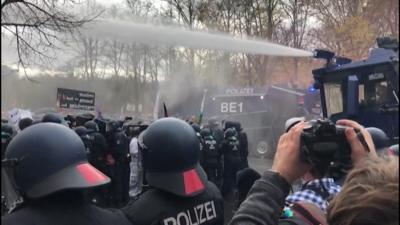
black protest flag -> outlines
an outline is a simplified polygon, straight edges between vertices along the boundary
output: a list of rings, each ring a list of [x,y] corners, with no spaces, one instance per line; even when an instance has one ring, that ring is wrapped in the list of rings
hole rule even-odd
[[[164,117],[169,117],[168,114],[165,102],[163,102],[164,112]]]

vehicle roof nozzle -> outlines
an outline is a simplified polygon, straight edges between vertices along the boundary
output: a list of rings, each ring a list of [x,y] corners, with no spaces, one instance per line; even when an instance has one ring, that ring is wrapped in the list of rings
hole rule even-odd
[[[335,54],[333,52],[325,50],[319,49],[315,49],[313,53],[314,53],[314,58],[321,59],[325,59],[327,62],[327,64],[331,64],[330,63]]]

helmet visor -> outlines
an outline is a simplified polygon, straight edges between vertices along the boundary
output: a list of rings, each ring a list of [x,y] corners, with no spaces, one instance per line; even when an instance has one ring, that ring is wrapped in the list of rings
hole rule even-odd
[[[2,202],[4,198],[4,203],[6,208],[9,213],[21,203],[23,202],[23,199],[16,189],[15,180],[14,181],[13,170],[13,161],[11,160],[2,160],[1,177]]]
[[[110,178],[105,175],[87,162],[83,162],[78,164],[68,167],[50,176],[26,191],[26,195],[31,198],[38,198],[61,190],[72,189],[81,189],[95,187],[99,186],[104,185],[110,182]]]

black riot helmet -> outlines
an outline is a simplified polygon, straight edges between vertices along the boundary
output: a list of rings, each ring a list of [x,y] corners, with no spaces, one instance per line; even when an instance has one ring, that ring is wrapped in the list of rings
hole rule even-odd
[[[139,135],[144,129],[143,128],[142,121],[134,122],[133,120],[129,120],[125,122],[123,126],[123,129],[128,137],[135,137]]]
[[[133,137],[135,137],[139,135],[142,130],[140,126],[141,125],[136,125],[138,126],[129,126],[126,128],[126,132],[128,136]]]
[[[42,119],[41,121],[44,122],[49,122],[61,124],[62,122],[61,118],[56,114],[52,113],[48,113],[50,114],[45,114]]]
[[[82,114],[76,115],[75,118],[76,126],[82,126],[88,121],[90,121],[94,119],[96,117],[93,114],[89,113],[84,113]]]
[[[196,133],[200,133],[201,130],[199,125],[195,123],[192,123],[191,125],[194,130]]]
[[[217,129],[219,126],[220,125],[217,119],[215,118],[211,118],[208,120],[208,124],[211,129]]]
[[[225,133],[225,138],[229,138],[238,136],[237,135],[237,132],[235,128],[231,127],[232,128],[228,128],[225,132],[224,135]]]
[[[76,133],[67,127],[60,124],[48,123],[40,123],[29,127],[17,134],[10,143],[6,150],[5,157],[5,161],[14,162],[11,168],[16,188],[22,196],[32,199],[43,197],[61,190],[74,189],[80,189],[99,186],[110,182],[109,178],[88,163],[84,145],[82,141]]]
[[[33,121],[31,118],[27,117],[25,118],[23,118],[19,121],[18,126],[21,131],[28,127],[32,125]]]
[[[200,131],[200,135],[203,137],[211,136],[212,134],[211,130],[209,128],[205,128]]]
[[[120,127],[120,123],[117,121],[112,120],[114,121],[109,121],[107,124],[106,128],[106,132],[115,132],[119,131]]]
[[[86,127],[88,131],[88,132],[92,133],[97,132],[99,132],[99,128],[96,122],[92,121],[87,121],[84,125],[84,127]]]
[[[370,134],[373,140],[376,150],[379,151],[389,147],[390,145],[390,140],[386,133],[382,130],[378,128],[374,127],[369,127],[365,129],[370,133]]]
[[[182,120],[175,118],[169,117],[160,119],[151,124],[146,130],[141,133],[138,141],[142,156],[143,167],[145,172],[145,177],[149,185],[154,187],[174,194],[180,196],[188,197],[198,195],[204,191],[207,178],[204,172],[198,164],[200,151],[200,144],[195,132],[191,126]]]
[[[79,126],[74,129],[74,130],[78,136],[82,137],[88,134],[89,134],[89,130],[85,127],[83,126]]]
[[[240,131],[242,130],[241,125],[239,122],[233,121],[225,121],[224,125],[224,129],[225,131],[230,128],[234,128],[237,130],[235,131]]]
[[[107,125],[108,121],[107,119],[99,118],[95,118],[93,121],[98,125],[99,131],[102,134],[106,134],[107,130]]]

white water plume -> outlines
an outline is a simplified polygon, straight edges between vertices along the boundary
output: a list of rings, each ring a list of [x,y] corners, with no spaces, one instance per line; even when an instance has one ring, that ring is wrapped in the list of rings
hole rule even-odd
[[[81,32],[86,35],[98,38],[112,38],[127,43],[137,42],[150,45],[162,45],[178,47],[184,47],[196,49],[204,49],[221,50],[238,53],[245,53],[266,55],[292,57],[310,57],[314,54],[312,52],[293,48],[261,40],[253,39],[241,39],[228,34],[216,33],[210,33],[198,31],[186,30],[174,27],[146,24],[141,24],[132,22],[113,20],[101,20],[86,26]]]

